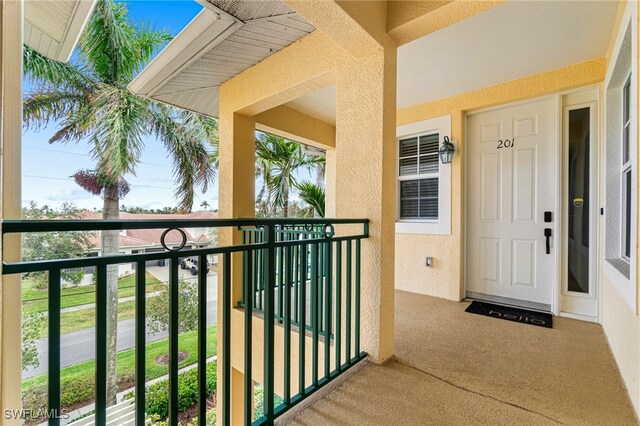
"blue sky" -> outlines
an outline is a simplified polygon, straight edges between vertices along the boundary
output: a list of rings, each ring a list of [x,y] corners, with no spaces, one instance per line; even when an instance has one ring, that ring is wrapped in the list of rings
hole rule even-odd
[[[89,150],[86,143],[72,144],[49,144],[48,140],[57,128],[54,124],[38,131],[24,131],[23,136],[23,204],[34,201],[41,205],[59,206],[63,202],[74,202],[78,207],[91,209],[101,208],[102,200],[98,197],[90,195],[78,187],[69,177],[79,169],[92,168],[93,164],[88,155]],[[170,162],[167,158],[161,143],[153,138],[148,138],[145,142],[145,149],[136,176],[126,176],[131,186],[131,191],[121,202],[128,206],[139,206],[149,208],[158,208],[177,205],[173,193],[173,182]],[[131,19],[151,23],[158,28],[165,28],[175,36],[203,7],[193,0],[153,0],[135,0],[127,2]],[[213,209],[218,207],[217,182],[212,189],[205,194],[198,193],[193,209],[198,210],[201,202],[206,199]],[[25,92],[30,89],[25,85]]]

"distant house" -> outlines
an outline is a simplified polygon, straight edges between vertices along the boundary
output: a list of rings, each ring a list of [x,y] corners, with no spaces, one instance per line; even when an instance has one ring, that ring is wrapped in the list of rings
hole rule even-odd
[[[162,234],[166,228],[157,229],[133,229],[120,231],[120,254],[152,253],[164,251],[160,241]],[[148,220],[152,219],[165,220],[181,219],[185,220],[204,219],[216,219],[218,213],[204,210],[185,214],[137,214],[121,212],[120,218],[126,220]],[[185,249],[206,247],[216,243],[208,236],[208,227],[189,227],[182,229],[187,237]],[[179,246],[182,242],[182,236],[176,231],[166,234],[165,243],[171,248]],[[92,247],[89,256],[102,256],[100,235],[95,235],[92,239]],[[82,219],[89,220],[102,220],[102,213],[87,211],[82,214]],[[131,273],[135,267],[132,263],[120,265],[119,275]],[[155,260],[147,262],[147,266],[164,266],[162,261]]]

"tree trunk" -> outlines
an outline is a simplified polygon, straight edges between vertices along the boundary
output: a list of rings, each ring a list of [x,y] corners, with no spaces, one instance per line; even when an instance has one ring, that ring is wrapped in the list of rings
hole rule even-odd
[[[325,186],[325,166],[322,164],[317,164],[316,167],[316,186],[320,188],[324,188]],[[316,218],[320,218],[322,217],[314,207],[313,209],[313,217]]]
[[[107,377],[106,392],[107,406],[111,405],[116,403],[117,387],[116,362],[117,350],[118,301],[118,265],[108,265],[107,270],[107,349]],[[119,197],[117,190],[113,191],[105,191],[103,206],[103,220],[119,219]],[[102,245],[102,256],[119,254],[119,231],[102,231],[101,237]]]
[[[289,199],[289,183],[288,179],[284,179],[284,186],[283,193],[284,191],[283,198],[283,215],[285,218],[288,217]]]
[[[325,184],[324,179],[325,176],[324,165],[320,164],[316,164],[316,186],[321,187],[319,188],[324,188]]]

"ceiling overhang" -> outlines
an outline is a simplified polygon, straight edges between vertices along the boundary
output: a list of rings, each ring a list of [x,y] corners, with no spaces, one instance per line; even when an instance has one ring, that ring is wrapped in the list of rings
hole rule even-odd
[[[250,2],[235,0],[200,0],[205,7],[128,86],[133,92],[149,99],[212,116],[217,116],[219,87],[224,82],[312,32],[316,29],[281,1]]]
[[[96,0],[66,0],[62,1],[42,0],[26,0],[24,4],[24,43],[46,56],[57,61],[67,62],[70,58],[84,28],[87,23],[96,4]]]
[[[397,106],[398,110],[435,101],[537,74],[600,58],[605,56],[613,33],[618,5],[615,1],[588,1],[510,1],[431,33],[399,47],[397,59]],[[288,103],[287,105],[317,119],[330,123],[336,123],[336,87],[316,91]],[[412,2],[398,2],[410,7]],[[445,10],[446,5],[436,10]]]

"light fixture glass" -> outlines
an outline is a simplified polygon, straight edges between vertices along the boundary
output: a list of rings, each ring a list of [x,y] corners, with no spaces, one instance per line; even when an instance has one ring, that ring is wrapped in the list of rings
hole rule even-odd
[[[450,164],[455,151],[455,147],[450,141],[448,136],[445,136],[442,145],[439,150],[439,154],[442,164]]]

